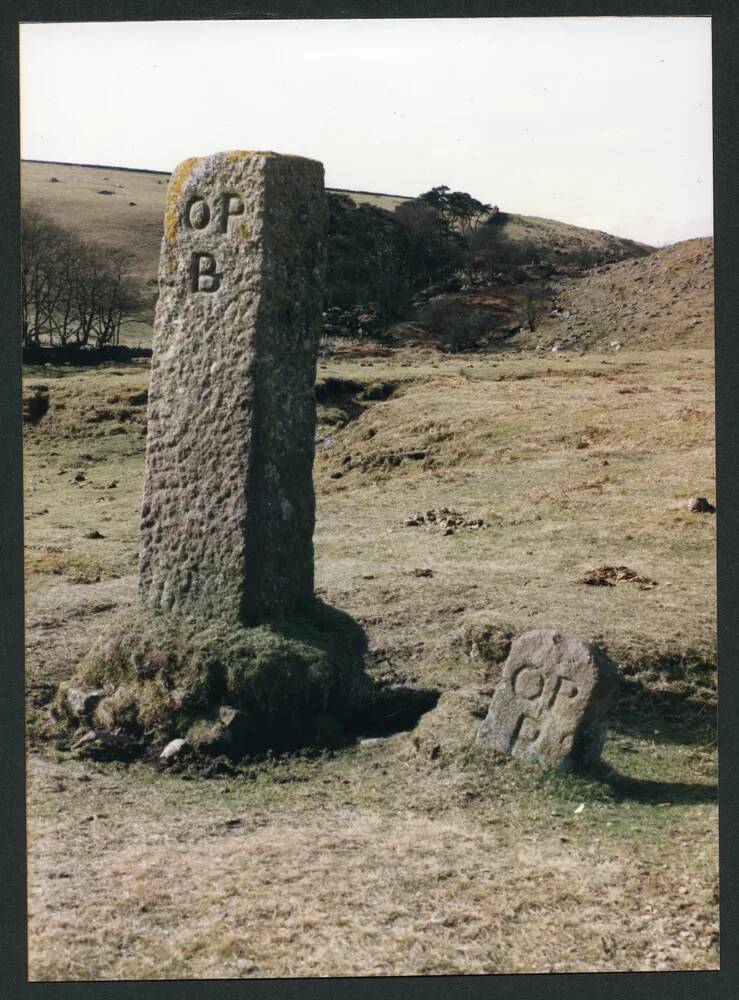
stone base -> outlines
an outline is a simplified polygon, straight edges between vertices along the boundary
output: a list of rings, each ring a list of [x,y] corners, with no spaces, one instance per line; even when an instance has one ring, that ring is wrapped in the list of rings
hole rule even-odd
[[[309,616],[250,627],[221,620],[202,620],[139,607],[114,625],[82,661],[73,679],[60,687],[55,706],[58,716],[102,730],[127,733],[146,743],[185,737],[190,743],[237,756],[271,749],[277,752],[311,746],[335,746],[354,714],[361,711],[372,689],[362,666],[366,642],[362,628],[348,615],[317,601]]]

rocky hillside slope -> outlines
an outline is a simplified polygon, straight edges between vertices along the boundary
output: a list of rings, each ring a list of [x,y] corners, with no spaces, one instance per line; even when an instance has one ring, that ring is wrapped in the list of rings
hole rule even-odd
[[[527,332],[516,338],[518,345],[545,348],[575,349],[688,346],[712,347],[714,334],[713,317],[713,239],[699,238],[678,243],[642,257],[595,268],[578,277],[565,277],[549,282],[553,297],[541,301],[535,330]]]

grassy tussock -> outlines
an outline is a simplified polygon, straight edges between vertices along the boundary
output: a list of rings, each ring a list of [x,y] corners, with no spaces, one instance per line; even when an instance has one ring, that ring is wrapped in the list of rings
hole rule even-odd
[[[105,688],[106,694],[94,711],[94,720],[100,727],[165,738],[185,735],[196,720],[214,717],[221,704],[247,712],[251,721],[250,749],[287,749],[320,740],[331,718],[341,723],[365,696],[362,657],[365,644],[363,632],[349,616],[318,602],[311,617],[247,628],[227,621],[199,621],[162,612],[136,610],[105,632],[82,662],[73,682],[83,687]]]

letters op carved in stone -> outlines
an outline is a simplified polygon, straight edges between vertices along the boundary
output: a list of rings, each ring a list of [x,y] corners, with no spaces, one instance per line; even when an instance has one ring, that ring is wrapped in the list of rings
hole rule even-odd
[[[608,712],[614,703],[618,681],[618,672],[614,663],[597,647],[569,634],[551,630],[540,629],[528,632],[514,640],[504,667],[502,678],[494,693],[488,714],[478,732],[478,742],[494,746],[513,756],[565,770],[576,764],[592,764],[599,758],[606,736]]]

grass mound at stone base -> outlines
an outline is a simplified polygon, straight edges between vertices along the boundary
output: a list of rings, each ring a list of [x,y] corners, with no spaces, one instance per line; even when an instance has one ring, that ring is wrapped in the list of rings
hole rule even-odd
[[[223,620],[200,620],[142,608],[135,610],[105,633],[82,661],[72,681],[61,686],[55,704],[58,715],[110,731],[124,732],[146,742],[184,737],[193,743],[239,754],[267,749],[280,750],[339,742],[348,720],[368,700],[370,685],[362,667],[366,641],[361,627],[346,613],[318,602],[304,616],[250,627]]]

